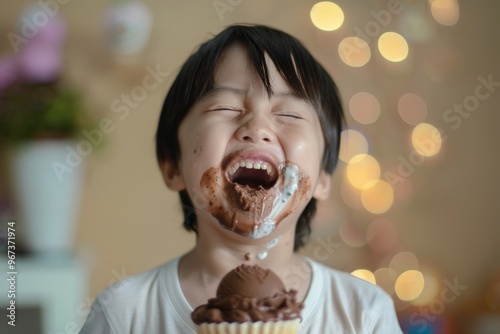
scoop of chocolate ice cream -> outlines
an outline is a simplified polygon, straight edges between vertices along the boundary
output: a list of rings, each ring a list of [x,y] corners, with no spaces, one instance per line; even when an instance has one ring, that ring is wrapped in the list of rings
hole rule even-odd
[[[219,284],[216,295],[217,298],[221,298],[233,295],[244,297],[253,297],[260,299],[271,296],[278,292],[282,292],[285,288],[284,284],[276,274],[270,270],[264,269],[258,266],[241,265],[236,268],[225,275]]]
[[[200,305],[192,312],[191,317],[196,324],[206,323],[239,322],[274,321],[300,318],[300,313],[304,304],[295,301],[296,291],[292,290],[287,291],[283,283],[273,271],[256,266],[240,265],[225,275],[219,284],[217,291],[216,298],[209,299],[207,304]]]

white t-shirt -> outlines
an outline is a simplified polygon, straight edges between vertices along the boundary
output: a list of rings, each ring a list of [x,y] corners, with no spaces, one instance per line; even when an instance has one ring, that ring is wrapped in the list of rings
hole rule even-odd
[[[195,326],[190,317],[192,309],[182,292],[178,276],[178,257],[163,265],[146,272],[122,280],[102,291],[96,299],[80,334],[124,334],[128,333],[179,334],[195,333]],[[312,270],[312,281],[307,295],[304,301],[305,306],[303,310],[299,334],[377,333],[384,334],[402,333],[397,320],[392,299],[380,288],[346,273],[331,268],[305,257]]]

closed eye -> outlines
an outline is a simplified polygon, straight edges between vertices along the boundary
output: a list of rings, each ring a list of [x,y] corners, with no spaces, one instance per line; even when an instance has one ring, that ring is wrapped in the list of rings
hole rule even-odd
[[[231,117],[229,118],[237,117],[241,114],[242,110],[232,107],[217,107],[215,108],[211,108],[206,111],[208,113],[212,113],[217,116],[226,118]]]
[[[304,118],[298,115],[294,114],[283,113],[279,113],[277,114],[276,115],[276,116],[289,117],[289,118],[298,119],[304,119]]]
[[[219,108],[214,108],[210,110],[216,111],[227,110],[233,111],[236,111],[236,109],[228,107],[217,107]]]
[[[221,111],[238,112],[239,114],[240,110],[238,109],[227,107],[218,107],[220,108],[215,108],[208,110],[211,111]]]

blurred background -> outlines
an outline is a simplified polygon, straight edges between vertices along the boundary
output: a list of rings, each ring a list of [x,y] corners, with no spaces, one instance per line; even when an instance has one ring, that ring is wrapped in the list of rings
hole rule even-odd
[[[381,0],[359,1],[259,0],[137,1],[25,0],[4,2],[0,14],[0,218],[2,250],[0,268],[14,280],[1,282],[0,303],[6,307],[15,300],[16,328],[1,320],[1,333],[77,333],[97,292],[122,278],[150,269],[186,252],[194,245],[194,235],[183,231],[178,196],[165,188],[155,160],[154,137],[163,99],[180,66],[199,44],[232,23],[259,23],[279,28],[297,37],[326,68],[339,87],[348,121],[330,199],[320,204],[310,242],[300,253],[381,286],[393,297],[404,333],[500,333],[500,185],[495,174],[500,169],[498,152],[499,134],[500,76],[499,3],[492,0]]]

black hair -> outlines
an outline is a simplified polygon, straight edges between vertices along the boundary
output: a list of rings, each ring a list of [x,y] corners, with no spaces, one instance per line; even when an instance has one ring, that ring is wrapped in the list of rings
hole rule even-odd
[[[316,111],[321,125],[325,143],[322,165],[327,173],[332,174],[338,161],[340,137],[344,122],[344,115],[338,90],[333,80],[327,72],[297,39],[282,31],[266,26],[233,25],[228,27],[211,39],[202,44],[184,63],[165,98],[158,125],[156,136],[156,155],[160,166],[166,161],[177,167],[181,155],[177,132],[182,121],[194,104],[213,89],[216,70],[222,55],[229,46],[237,43],[245,49],[249,59],[269,95],[271,95],[273,88],[270,83],[269,72],[265,59],[266,55],[270,58],[283,78],[298,97],[310,102]],[[311,232],[310,223],[316,212],[316,201],[313,197],[306,206],[298,220],[295,233],[294,251],[304,246]],[[189,231],[197,231],[197,222],[193,204],[186,190],[179,191],[184,213],[184,227]]]

